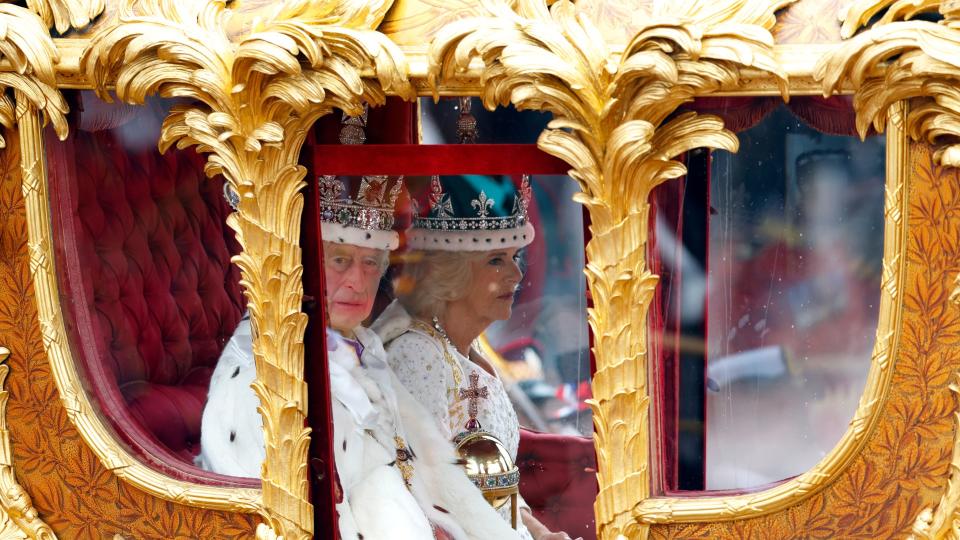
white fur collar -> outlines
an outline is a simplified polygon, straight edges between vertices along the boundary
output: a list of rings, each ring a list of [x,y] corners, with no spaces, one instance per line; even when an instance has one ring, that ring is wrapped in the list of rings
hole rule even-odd
[[[371,325],[370,329],[376,332],[379,336],[383,344],[388,344],[396,338],[410,330],[413,320],[402,304],[398,300],[394,300]]]

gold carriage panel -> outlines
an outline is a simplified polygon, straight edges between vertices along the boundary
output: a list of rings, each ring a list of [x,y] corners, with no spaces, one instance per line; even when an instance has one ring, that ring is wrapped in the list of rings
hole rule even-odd
[[[596,370],[590,388],[600,491],[594,506],[598,539],[771,536],[934,538],[949,534],[958,506],[956,422],[960,323],[960,194],[957,95],[960,4],[953,0],[924,2],[815,0],[643,2],[499,1],[440,3],[430,1],[289,3],[154,0],[135,3],[122,19],[120,2],[33,2],[4,5],[0,118],[5,129],[0,204],[0,344],[10,352],[0,371],[0,432],[1,532],[24,538],[75,537],[318,537],[308,489],[308,390],[304,375],[303,253],[300,244],[306,170],[300,164],[302,146],[315,120],[335,110],[356,114],[393,96],[474,95],[489,109],[506,104],[553,114],[538,140],[539,148],[567,163],[591,222],[585,265],[592,306],[589,317]],[[775,486],[746,494],[669,497],[660,488],[659,430],[652,404],[658,390],[651,369],[650,316],[658,278],[649,256],[651,192],[688,172],[678,156],[707,148],[735,151],[739,140],[716,115],[677,111],[694,98],[709,96],[779,96],[852,93],[858,132],[887,132],[886,176],[879,323],[865,391],[842,439],[812,469]],[[163,149],[194,147],[207,158],[206,174],[222,177],[238,201],[229,221],[242,251],[236,260],[246,287],[266,442],[261,490],[204,492],[155,472],[130,456],[91,405],[70,352],[60,308],[42,124],[61,138],[79,136],[67,122],[66,88],[83,88],[141,106],[149,96],[182,98],[186,104],[168,117],[158,142]]]
[[[18,480],[24,491],[19,499],[5,499],[6,522],[3,531],[12,538],[113,538],[117,535],[126,538],[176,537],[179,533],[195,538],[228,537],[251,537],[257,521],[252,514],[209,510],[191,505],[167,501],[122,479],[103,459],[81,434],[78,425],[79,387],[65,400],[56,380],[54,361],[64,368],[72,366],[51,347],[53,336],[50,324],[42,324],[37,302],[56,285],[51,255],[41,252],[52,231],[39,225],[50,221],[40,150],[40,124],[25,111],[17,133],[8,136],[8,146],[2,153],[6,173],[0,189],[0,206],[7,209],[3,223],[4,253],[0,273],[0,317],[4,346],[10,350],[7,405],[5,409],[5,447],[13,451],[4,459],[14,467],[4,478]],[[29,175],[22,175],[22,151],[29,155]],[[15,484],[5,488],[9,494],[17,493]]]

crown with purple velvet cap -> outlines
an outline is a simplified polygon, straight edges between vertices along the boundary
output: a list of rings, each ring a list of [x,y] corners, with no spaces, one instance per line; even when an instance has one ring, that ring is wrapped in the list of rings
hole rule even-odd
[[[398,248],[399,234],[394,230],[394,208],[403,186],[403,177],[381,175],[363,176],[358,178],[329,175],[322,175],[317,178],[322,237],[326,241],[355,245],[376,249],[392,250]],[[345,115],[341,126],[340,140],[342,144],[363,144],[365,137],[364,129],[366,125],[367,113],[366,107],[361,116],[351,117]]]

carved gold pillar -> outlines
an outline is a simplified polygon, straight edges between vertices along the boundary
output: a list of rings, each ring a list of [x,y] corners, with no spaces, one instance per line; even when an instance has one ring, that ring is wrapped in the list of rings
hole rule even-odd
[[[262,471],[263,508],[260,512],[266,522],[257,529],[258,538],[303,539],[313,535],[313,511],[308,499],[308,466],[307,389],[303,378],[305,315],[301,310],[303,292],[300,235],[305,169],[298,165],[299,152],[312,122],[335,107],[357,114],[364,102],[379,104],[385,100],[385,89],[411,98],[413,90],[406,79],[406,67],[399,49],[375,29],[391,2],[369,5],[365,2],[294,2],[264,7],[262,13],[236,15],[217,1],[152,0],[138,3],[138,12],[117,26],[96,33],[83,56],[81,65],[106,100],[108,85],[115,82],[117,96],[127,102],[142,103],[148,95],[187,97],[194,102],[174,107],[163,125],[159,149],[195,147],[208,155],[207,175],[222,174],[239,198],[238,210],[228,218],[243,252],[233,260],[239,265],[251,316],[257,379],[253,386],[260,400],[266,441],[266,456]]]
[[[697,146],[735,150],[739,142],[717,117],[689,112],[671,116],[684,101],[738,84],[740,67],[751,67],[775,74],[784,92],[786,77],[772,57],[774,11],[790,1],[717,3],[706,1],[664,2],[618,57],[590,21],[577,15],[571,0],[560,0],[549,6],[538,0],[520,0],[516,3],[485,1],[489,17],[456,22],[442,29],[431,46],[430,81],[434,88],[467,71],[471,59],[483,61],[481,97],[488,108],[512,103],[519,109],[546,110],[554,117],[539,139],[539,148],[570,163],[570,173],[583,190],[574,197],[590,211],[592,237],[586,248],[586,276],[595,307],[587,313],[593,332],[597,370],[592,382],[599,493],[595,506],[599,539],[646,538],[649,528],[634,514],[634,508],[651,495],[650,402],[647,315],[658,277],[649,271],[646,258],[650,193],[658,184],[685,174],[685,167],[673,158]]]
[[[58,52],[43,21],[34,13],[13,4],[0,4],[0,60],[10,64],[11,71],[0,71],[0,90],[13,89],[17,94],[17,101],[23,106],[30,104],[52,124],[58,136],[62,139],[67,136],[66,103],[56,86],[54,66],[58,59]],[[17,118],[16,104],[8,94],[0,93],[0,124],[9,129],[14,128]],[[0,149],[6,145],[4,139],[0,135]]]

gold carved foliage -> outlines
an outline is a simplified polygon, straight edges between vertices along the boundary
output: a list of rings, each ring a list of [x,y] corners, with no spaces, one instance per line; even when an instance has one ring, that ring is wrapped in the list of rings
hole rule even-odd
[[[0,61],[8,62],[13,69],[0,72],[0,124],[10,130],[16,122],[16,105],[8,89],[19,92],[23,99],[27,99],[51,121],[59,137],[65,139],[67,132],[66,114],[68,106],[56,86],[56,76],[54,66],[58,58],[58,52],[42,20],[35,14],[21,7],[12,4],[0,3]],[[0,148],[5,147],[5,140],[0,136]]]
[[[62,34],[71,28],[80,29],[87,26],[99,15],[105,10],[105,0],[26,0],[27,7],[39,16],[48,28],[54,28]]]
[[[951,295],[951,300],[959,305],[960,305],[960,274],[958,274],[956,281],[955,279],[956,287]]]
[[[937,148],[935,156],[938,162],[951,166],[960,166],[960,2],[953,0],[858,0],[846,12],[843,33],[847,38],[885,9],[884,14],[873,26],[852,38],[823,58],[817,68],[816,77],[823,82],[824,95],[829,95],[848,82],[854,89],[858,131],[864,135],[871,125],[882,132],[891,105],[899,101],[909,102],[911,112],[906,126],[908,134],[915,140],[929,142]],[[909,20],[918,15],[938,12],[943,18],[938,22]]]
[[[600,538],[645,538],[649,527],[633,516],[633,507],[650,496],[649,413],[646,314],[658,279],[645,264],[650,193],[658,184],[685,174],[685,167],[673,158],[697,146],[737,150],[737,138],[724,128],[720,118],[692,112],[673,114],[684,102],[736,83],[744,66],[772,73],[785,93],[786,77],[772,56],[774,12],[791,1],[661,2],[619,56],[607,45],[601,32],[567,0],[548,3],[532,0],[511,3],[484,0],[487,16],[454,22],[439,31],[431,47],[429,77],[432,87],[466,72],[472,59],[482,61],[481,96],[487,108],[511,103],[519,109],[548,110],[554,117],[537,142],[543,150],[566,161],[583,191],[575,197],[590,210],[592,238],[587,246],[587,279],[595,304],[588,314],[593,333],[597,370],[593,380],[593,401],[600,490],[595,507]]]
[[[4,347],[0,347],[0,538],[44,540],[55,540],[56,536],[50,527],[41,520],[33,506],[30,497],[16,479],[13,467],[13,453],[11,447],[10,435],[7,425],[7,407],[9,392],[5,389],[6,379],[11,367],[5,362],[11,352]]]
[[[21,99],[26,99],[38,109],[53,125],[58,136],[62,139],[67,135],[66,113],[68,108],[65,100],[57,88],[55,66],[59,59],[59,54],[47,28],[54,27],[60,32],[88,25],[104,8],[104,0],[26,0],[26,8],[7,2],[0,3],[0,61],[9,63],[10,67],[0,72],[0,124],[10,130],[16,122],[16,107],[10,91],[20,92]],[[4,139],[0,135],[0,148],[6,147]]]
[[[952,167],[960,166],[960,3],[956,0],[857,0],[847,12],[842,33],[848,37],[876,16],[883,14],[870,28],[855,36],[820,62],[816,76],[823,81],[824,95],[830,94],[844,82],[850,82],[855,90],[858,129],[863,136],[871,125],[881,131],[892,105],[900,101],[909,103],[911,112],[905,124],[909,135],[913,140],[930,142],[935,148],[934,158],[939,164]],[[958,434],[947,490],[936,508],[927,507],[918,517],[913,529],[914,538],[940,538],[948,534],[954,539],[960,536],[960,442]],[[954,304],[960,303],[960,275],[950,297]],[[910,20],[921,14],[940,14],[940,21]]]
[[[266,443],[266,457],[262,471],[263,502],[260,538],[307,539],[313,532],[313,511],[308,499],[307,453],[310,430],[305,427],[307,392],[303,378],[305,315],[302,311],[300,228],[305,170],[298,162],[299,151],[313,121],[336,108],[358,114],[363,103],[382,104],[387,91],[413,98],[401,50],[376,30],[391,2],[289,0],[235,13],[221,1],[154,0],[137,3],[135,11],[121,15],[119,24],[97,31],[81,58],[81,65],[103,99],[109,99],[107,87],[114,84],[116,95],[125,102],[140,103],[149,95],[183,99],[163,123],[159,149],[195,147],[208,155],[207,175],[222,174],[239,198],[238,210],[227,219],[243,250],[234,260],[240,268],[252,322],[257,379],[254,386],[261,403]]]
[[[19,125],[8,148],[0,153],[0,333],[11,350],[6,419],[13,450],[12,462],[17,478],[33,500],[34,506],[53,531],[63,538],[100,539],[119,534],[129,538],[252,538],[256,519],[249,514],[260,506],[260,490],[231,488],[225,497],[225,488],[188,484],[154,471],[117,446],[112,430],[95,424],[96,413],[83,390],[59,312],[59,296],[53,264],[51,218],[42,149],[42,135],[38,112],[24,100],[18,100]]]
[[[929,507],[920,512],[914,524],[909,540],[942,538],[949,535],[950,538],[958,538],[958,532],[956,523],[960,516],[958,512],[960,508],[960,437],[954,437],[953,458],[950,465],[950,474],[946,489],[936,509]],[[955,398],[960,398],[960,371],[954,374],[954,381],[950,384],[949,388]]]

